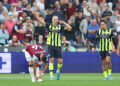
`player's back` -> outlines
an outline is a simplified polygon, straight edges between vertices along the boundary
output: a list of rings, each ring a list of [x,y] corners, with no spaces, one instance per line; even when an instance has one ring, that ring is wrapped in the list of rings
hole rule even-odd
[[[31,44],[26,47],[26,52],[27,50],[32,57],[34,53],[35,56],[40,56],[42,54],[46,54],[46,53],[42,47],[39,45]]]

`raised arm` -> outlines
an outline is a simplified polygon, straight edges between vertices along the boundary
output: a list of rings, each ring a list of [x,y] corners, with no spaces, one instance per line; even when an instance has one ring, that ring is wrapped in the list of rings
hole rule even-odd
[[[68,24],[65,22],[61,20],[59,22],[60,24],[64,24],[65,25],[65,29],[68,31],[71,31],[72,27]]]
[[[44,25],[46,25],[45,21],[43,20],[45,19],[40,18],[36,13],[34,10],[33,12],[32,12],[34,16],[37,20],[39,22],[43,24]]]

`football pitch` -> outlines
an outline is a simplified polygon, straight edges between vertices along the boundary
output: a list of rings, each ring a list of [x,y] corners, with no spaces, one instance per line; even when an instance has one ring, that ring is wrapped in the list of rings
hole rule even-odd
[[[104,78],[102,73],[63,73],[62,75],[61,73],[61,78],[60,80],[56,80],[56,75],[54,75],[54,80],[52,81],[49,80],[49,74],[45,74],[43,78],[41,78],[45,81],[43,82],[37,82],[37,81],[33,83],[31,81],[29,74],[0,74],[0,86],[120,86],[120,75],[119,73],[115,73],[112,75],[114,79],[115,80],[110,80],[104,81],[103,78]]]

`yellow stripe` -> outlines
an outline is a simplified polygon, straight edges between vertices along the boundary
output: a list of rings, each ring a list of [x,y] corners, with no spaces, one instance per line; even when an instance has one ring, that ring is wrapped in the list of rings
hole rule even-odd
[[[107,50],[108,46],[107,48],[108,45],[108,41],[106,37],[106,52],[108,49]],[[108,31],[109,30],[106,30],[106,36]]]
[[[101,51],[101,41],[100,39],[99,47],[99,51]],[[101,33],[101,30],[99,30],[99,37]]]
[[[59,32],[58,37],[58,46],[61,46],[60,34]]]
[[[52,46],[54,46],[54,33],[52,31]],[[52,26],[52,30],[54,30],[54,26]]]
[[[57,39],[58,33],[55,33],[55,46],[57,46],[57,42],[58,40]],[[59,29],[57,25],[56,28],[57,31]]]
[[[109,38],[109,50],[112,50],[112,47],[111,38]],[[109,34],[110,35],[111,35],[112,29],[110,29]]]
[[[102,38],[102,51],[104,51],[104,38]],[[102,35],[104,35],[104,30],[102,30]]]
[[[61,26],[59,24],[59,30],[61,30]]]
[[[47,40],[47,44],[50,45],[51,41],[51,32],[49,32],[48,35]],[[51,29],[51,25],[50,24],[49,29]]]

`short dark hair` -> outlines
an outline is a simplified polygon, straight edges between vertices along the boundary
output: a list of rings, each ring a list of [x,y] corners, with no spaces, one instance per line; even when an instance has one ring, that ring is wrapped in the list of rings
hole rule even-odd
[[[104,20],[101,20],[100,23],[104,22],[106,24],[108,23]]]
[[[41,60],[46,63],[47,57],[46,55],[43,55]]]

